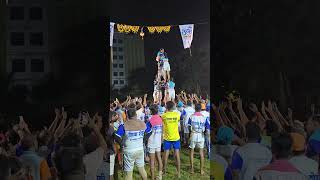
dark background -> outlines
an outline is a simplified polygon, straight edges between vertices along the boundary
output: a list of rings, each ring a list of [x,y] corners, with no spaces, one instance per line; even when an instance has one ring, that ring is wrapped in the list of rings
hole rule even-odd
[[[153,80],[156,65],[154,61],[156,53],[161,47],[166,49],[171,60],[172,73],[178,90],[184,89],[190,92],[200,91],[204,94],[209,94],[210,88],[210,15],[209,0],[195,1],[143,1],[123,1],[114,0],[110,1],[96,0],[92,1],[76,0],[70,0],[64,8],[51,9],[51,14],[56,21],[56,25],[49,22],[50,33],[55,34],[57,41],[56,47],[52,52],[55,59],[54,65],[55,71],[39,84],[34,86],[31,92],[23,87],[12,87],[9,91],[10,81],[10,76],[1,78],[0,97],[0,107],[5,121],[16,121],[19,115],[23,115],[26,121],[31,123],[33,128],[38,128],[43,125],[47,125],[54,119],[54,108],[64,106],[70,115],[74,116],[80,111],[84,110],[93,111],[106,109],[111,96],[109,77],[110,58],[109,39],[109,22],[112,21],[117,23],[145,25],[160,25],[208,22],[204,25],[195,25],[194,39],[192,46],[193,57],[189,57],[189,50],[184,50],[178,27],[174,27],[170,33],[150,36],[146,32],[145,45],[146,68],[138,70],[130,80],[146,92],[151,92],[153,88]],[[123,93],[130,92],[130,88],[126,88]],[[198,84],[199,88],[195,88]]]
[[[319,72],[320,74],[319,52],[318,48],[320,39],[319,32],[320,25],[318,20],[320,13],[316,7],[320,6],[320,1],[300,1],[296,0],[290,1],[286,0],[274,1],[252,1],[248,0],[236,2],[229,0],[225,1],[219,0],[215,0],[212,10],[213,14],[213,41],[212,45],[213,49],[214,73],[215,79],[214,86],[215,98],[219,98],[223,97],[225,91],[236,89],[246,101],[259,102],[263,100],[271,99],[276,101],[281,105],[281,109],[286,112],[286,107],[290,105],[303,121],[306,110],[310,111],[310,103],[319,103]]]
[[[194,23],[205,23],[207,24],[195,25],[194,36],[191,48],[193,57],[189,56],[189,49],[184,49],[180,33],[178,26],[172,27],[170,33],[150,34],[145,31],[145,36],[144,40],[145,46],[145,50],[146,68],[138,70],[133,73],[135,77],[130,77],[130,82],[136,84],[144,90],[152,94],[153,88],[153,80],[157,66],[155,60],[156,55],[160,48],[164,48],[168,55],[170,60],[171,70],[171,74],[176,82],[176,91],[185,90],[191,92],[197,92],[203,95],[210,94],[210,7],[210,0],[193,1],[189,0],[185,1],[168,1],[168,0],[156,2],[157,1],[137,1],[111,0],[111,16],[110,20],[116,23],[142,26],[155,25],[174,25]],[[132,93],[129,88],[123,90],[125,94]]]

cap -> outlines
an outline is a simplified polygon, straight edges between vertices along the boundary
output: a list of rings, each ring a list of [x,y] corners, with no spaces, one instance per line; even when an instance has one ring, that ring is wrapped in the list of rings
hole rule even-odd
[[[202,103],[201,106],[201,110],[205,110],[206,108],[206,104]]]
[[[179,101],[177,105],[177,107],[183,107],[184,103],[183,105],[183,102]]]
[[[290,133],[290,135],[292,138],[293,143],[292,144],[292,150],[295,151],[304,151],[305,149],[305,140],[304,136],[298,133]]]

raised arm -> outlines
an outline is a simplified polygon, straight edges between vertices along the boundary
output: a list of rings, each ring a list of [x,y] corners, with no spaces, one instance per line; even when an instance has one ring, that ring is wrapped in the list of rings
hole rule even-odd
[[[145,107],[147,104],[147,94],[145,94],[143,100],[143,106]]]
[[[107,150],[107,145],[104,138],[103,138],[102,134],[101,134],[99,129],[95,123],[95,119],[94,121],[95,118],[93,118],[91,119],[89,114],[87,111],[86,116],[89,120],[89,125],[88,123],[89,128],[92,128],[98,139],[99,146],[105,151]]]
[[[240,115],[240,119],[243,125],[246,125],[249,120],[244,111],[242,106],[242,102],[241,98],[238,98],[237,103],[237,107]]]
[[[212,108],[214,112],[216,115],[217,127],[219,127],[225,125],[221,117],[218,107],[214,104],[212,104]]]
[[[270,114],[271,118],[271,120],[272,120],[276,123],[279,128],[280,132],[284,129],[283,128],[281,124],[282,123],[280,123],[278,118],[273,110],[272,104],[270,100],[268,102],[268,107],[266,107],[266,111]]]
[[[48,130],[50,133],[54,133],[54,132],[57,127],[60,117],[61,117],[61,113],[59,109],[57,108],[55,108],[55,118],[51,125],[50,126]]]
[[[273,108],[281,123],[283,123],[283,125],[288,126],[289,126],[289,122],[285,119],[279,110],[276,103],[274,101],[273,106]]]
[[[270,120],[271,118],[270,119],[266,112],[266,107],[264,101],[262,101],[261,108],[261,112],[264,118],[264,120]]]

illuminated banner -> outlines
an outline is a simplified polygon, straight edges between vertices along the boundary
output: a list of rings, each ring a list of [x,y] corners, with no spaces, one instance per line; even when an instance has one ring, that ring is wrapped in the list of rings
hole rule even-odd
[[[193,36],[194,24],[189,24],[185,25],[179,25],[179,27],[181,35],[183,42],[184,49],[190,48],[191,47],[192,39],[193,41]]]

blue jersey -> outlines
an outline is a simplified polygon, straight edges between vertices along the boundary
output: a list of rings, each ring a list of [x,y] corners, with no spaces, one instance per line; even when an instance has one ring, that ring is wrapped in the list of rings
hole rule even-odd
[[[170,80],[168,83],[169,90],[170,89],[174,89],[175,87],[175,83],[174,82]]]

